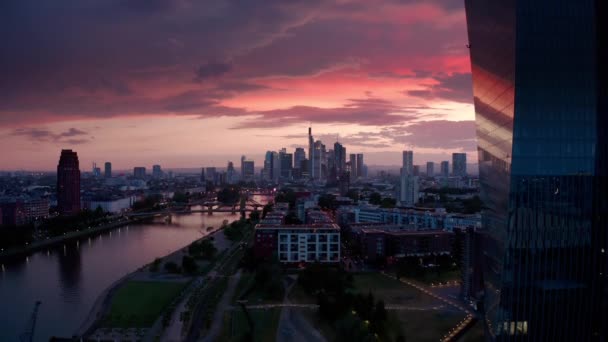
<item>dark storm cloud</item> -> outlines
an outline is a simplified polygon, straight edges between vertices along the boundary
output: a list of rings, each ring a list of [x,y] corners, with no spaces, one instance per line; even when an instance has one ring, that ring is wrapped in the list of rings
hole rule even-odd
[[[472,103],[473,99],[471,73],[454,73],[450,75],[445,75],[445,74],[434,77],[438,84],[432,85],[423,90],[411,90],[406,92],[406,95],[428,99],[433,99],[438,98],[457,102]]]
[[[208,78],[215,78],[223,75],[227,73],[232,70],[232,65],[229,63],[211,61],[204,64],[199,67],[196,72],[196,81],[201,82]]]
[[[434,121],[423,121],[408,123],[383,128],[380,132],[368,132],[364,131],[353,134],[342,135],[338,133],[315,135],[315,139],[319,139],[326,142],[333,142],[337,140],[346,145],[351,146],[374,148],[389,148],[395,145],[405,145],[420,148],[430,148],[451,150],[458,149],[465,151],[476,151],[475,128],[475,121],[459,121],[437,120]],[[304,140],[306,135],[293,134],[280,136],[285,139]]]
[[[19,128],[12,131],[9,135],[24,137],[31,141],[38,142],[63,143],[76,144],[82,144],[90,141],[90,137],[84,138],[90,134],[77,128],[70,128],[66,131],[57,133],[51,131],[45,128],[39,128],[31,127],[29,128]]]
[[[3,47],[0,62],[0,125],[17,125],[85,118],[103,118],[130,115],[180,113],[210,117],[214,115],[252,115],[246,108],[229,108],[218,104],[223,100],[247,92],[267,90],[267,86],[257,84],[256,79],[280,76],[311,77],[324,72],[339,70],[356,71],[380,77],[427,77],[427,66],[417,66],[411,72],[393,70],[414,55],[433,56],[444,54],[447,42],[463,40],[464,33],[435,26],[432,18],[404,27],[401,23],[379,20],[369,13],[379,5],[377,1],[281,0],[250,1],[240,0],[102,0],[72,1],[0,0],[0,30],[3,34]],[[320,109],[308,106],[299,106],[260,113],[262,119],[252,125],[271,126],[274,116],[283,118],[280,124],[303,121],[299,116],[325,122],[355,123],[384,125],[399,122],[403,118],[375,104],[353,102],[343,108]],[[186,90],[179,95],[171,92],[185,84],[193,85],[193,77],[200,84],[201,92]],[[438,89],[434,96],[461,98],[461,96]],[[442,8],[451,9],[446,2],[435,0]],[[345,117],[352,113],[350,121]]]
[[[424,3],[438,5],[447,10],[452,11],[464,10],[464,1],[454,0],[388,0],[390,1],[402,4],[417,4]]]
[[[121,2],[125,7],[136,11],[151,12],[151,13],[162,12],[175,9],[179,7],[184,1],[178,0],[122,0]]]
[[[375,98],[366,98],[364,99],[350,99],[347,104],[341,107],[329,108],[323,108],[307,106],[296,106],[288,108],[263,111],[250,112],[249,115],[253,114],[259,116],[254,119],[248,120],[233,128],[239,129],[248,128],[274,128],[309,122],[331,124],[356,124],[368,126],[380,126],[400,124],[420,118],[420,113],[414,110],[396,105],[389,101]]]

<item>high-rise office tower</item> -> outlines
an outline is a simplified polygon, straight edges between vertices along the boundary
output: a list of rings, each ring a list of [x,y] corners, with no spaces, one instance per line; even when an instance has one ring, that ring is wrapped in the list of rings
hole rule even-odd
[[[107,178],[111,178],[112,176],[112,166],[111,162],[105,162],[104,169],[104,177]]]
[[[334,165],[336,169],[336,172],[337,176],[341,176],[346,170],[346,149],[343,145],[338,142],[337,142],[335,143],[334,144]]]
[[[329,149],[327,152],[327,180],[332,183],[336,181],[338,173],[337,174],[336,162],[335,153],[333,149]]]
[[[445,178],[449,177],[449,161],[442,161],[440,165],[440,176]]]
[[[97,164],[94,162],[92,166],[92,175],[95,177],[100,177],[101,175],[101,170],[98,166],[97,168]]]
[[[420,174],[420,165],[413,165],[412,174],[412,175],[417,176],[421,175]]]
[[[402,154],[402,168],[405,173],[409,175],[413,175],[414,171],[413,156],[413,151],[403,151]]]
[[[306,159],[306,153],[304,149],[299,147],[295,149],[294,158],[294,163],[293,167],[300,170],[302,161]]]
[[[326,160],[327,156],[326,149],[325,145],[320,140],[316,140],[313,145],[313,158],[312,165],[314,166],[311,170],[313,178],[317,180],[323,180],[326,176],[326,169],[327,165]]]
[[[205,177],[207,182],[211,182],[212,184],[216,185],[219,183],[218,180],[218,176],[217,171],[215,167],[207,167],[206,170],[206,177]]]
[[[253,181],[255,177],[255,167],[254,162],[255,161],[247,159],[244,155],[241,158],[241,180],[249,182]]]
[[[279,154],[280,164],[280,177],[285,180],[288,180],[292,178],[293,159],[293,155],[290,153],[286,153],[286,149],[282,149]]]
[[[80,193],[80,174],[78,157],[76,152],[71,150],[62,150],[57,168],[57,207],[60,215],[68,216],[77,214],[81,210]]]
[[[272,152],[272,181],[276,183],[278,183],[281,175],[281,161],[279,153],[275,152]]]
[[[201,175],[200,179],[201,183],[206,183],[205,170],[204,166],[201,170]]]
[[[364,158],[363,154],[358,154],[356,155],[357,159],[357,178],[363,178],[364,176]]]
[[[608,2],[601,0],[516,1],[512,0],[465,0],[466,7],[476,116],[481,195],[484,206],[482,217],[483,279],[485,287],[481,308],[488,338],[502,341],[608,341],[608,197],[605,192],[608,186]]]
[[[225,183],[230,184],[236,184],[238,180],[238,177],[232,161],[228,161],[226,172],[226,173]]]
[[[400,178],[400,199],[401,205],[413,206],[418,202],[419,192],[419,183],[418,176],[414,176],[413,155],[413,151],[403,151],[403,156],[401,172]]]
[[[153,178],[162,178],[163,174],[162,170],[160,165],[154,165],[153,164],[152,173]]]
[[[452,156],[452,161],[453,173],[452,171],[453,176],[462,177],[466,176],[467,174],[467,162],[466,153],[453,153]]]
[[[426,171],[427,177],[434,177],[434,162],[427,162],[426,167]]]
[[[312,135],[312,130],[310,126],[308,131],[309,145],[309,151],[308,153],[309,165],[308,169],[310,174],[310,177],[314,179],[315,174],[314,169],[315,171],[315,152],[314,139]]]
[[[145,179],[146,175],[146,168],[144,167],[134,167],[133,176],[138,179]]]
[[[310,166],[308,159],[303,159],[300,164],[300,168],[299,173],[300,171],[300,176],[305,179],[308,178],[310,178],[310,171],[308,170],[309,164]]]
[[[350,154],[349,156],[350,172],[350,176],[351,182],[354,182],[357,178],[357,159],[356,154]]]
[[[263,171],[262,172],[262,178],[267,181],[272,181],[273,179],[273,165],[274,161],[273,156],[273,152],[271,151],[267,151],[265,155]]]

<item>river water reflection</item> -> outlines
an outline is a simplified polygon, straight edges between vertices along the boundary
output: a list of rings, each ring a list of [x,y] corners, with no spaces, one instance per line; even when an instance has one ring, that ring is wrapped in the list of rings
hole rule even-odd
[[[96,236],[38,252],[22,260],[0,265],[0,341],[15,341],[26,326],[36,301],[41,301],[35,333],[35,341],[46,341],[53,336],[69,337],[77,330],[101,292],[121,277],[152,261],[156,257],[163,256],[208,233],[207,228],[211,226],[218,228],[225,219],[231,221],[239,218],[239,214],[223,213],[215,213],[210,216],[204,212],[184,215],[174,215],[170,224],[160,219],[150,223],[127,226]]]

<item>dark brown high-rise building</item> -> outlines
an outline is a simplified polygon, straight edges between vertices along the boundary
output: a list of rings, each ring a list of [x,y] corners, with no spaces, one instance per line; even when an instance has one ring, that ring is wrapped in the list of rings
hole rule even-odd
[[[76,214],[81,210],[80,195],[80,176],[79,163],[77,153],[71,150],[62,150],[59,162],[57,168],[57,196],[58,210],[61,215],[67,216]]]

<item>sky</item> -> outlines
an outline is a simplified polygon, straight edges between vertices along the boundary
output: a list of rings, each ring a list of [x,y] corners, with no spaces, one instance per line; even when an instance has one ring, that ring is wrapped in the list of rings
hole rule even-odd
[[[476,159],[475,126],[463,1],[445,0],[110,0],[7,0],[0,2],[0,31],[3,37],[0,58],[0,169],[54,170],[62,148],[77,150],[82,169],[89,170],[91,163],[111,161],[116,169],[162,164],[164,168],[215,166],[225,166],[228,160],[238,161],[241,154],[253,158],[259,167],[265,151],[306,146],[308,126],[312,126],[313,135],[329,146],[339,139],[350,153],[364,153],[368,165],[399,165],[401,150],[415,150],[414,163],[448,160],[452,152],[468,152],[469,162]]]

